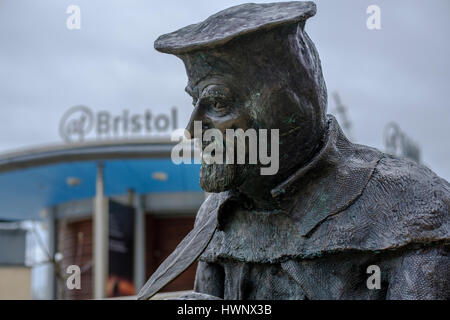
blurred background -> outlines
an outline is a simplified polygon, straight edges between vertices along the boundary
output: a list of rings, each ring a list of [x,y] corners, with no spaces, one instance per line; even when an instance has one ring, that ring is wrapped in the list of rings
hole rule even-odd
[[[187,80],[181,59],[154,51],[153,42],[160,35],[203,20],[218,11],[246,1],[162,1],[0,0],[0,189],[0,299],[84,299],[134,295],[148,277],[192,227],[196,212],[205,197],[198,184],[198,165],[174,165],[170,159],[171,148],[170,133],[177,128],[184,127],[192,110],[191,99],[184,91]],[[329,94],[328,112],[335,115],[352,141],[363,144],[425,164],[446,180],[450,180],[450,109],[448,103],[450,64],[450,45],[448,40],[450,4],[447,0],[417,1],[316,0],[318,14],[307,21],[305,29],[318,49]],[[193,286],[194,265],[165,291],[187,290]],[[367,21],[374,13],[366,11],[373,4],[379,8],[379,28],[368,28]]]

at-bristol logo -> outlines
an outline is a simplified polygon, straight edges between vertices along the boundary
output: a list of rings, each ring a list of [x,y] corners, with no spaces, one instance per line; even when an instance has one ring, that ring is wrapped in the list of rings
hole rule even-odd
[[[108,111],[103,111],[95,112],[86,106],[78,105],[71,108],[65,113],[61,119],[59,127],[59,132],[62,139],[66,142],[82,142],[88,137],[93,135],[98,138],[141,137],[149,134],[160,133],[169,133],[177,128],[177,109],[173,106],[167,114],[159,114],[154,116],[150,109],[140,113],[133,113],[128,110],[123,110],[119,115],[114,115]]]

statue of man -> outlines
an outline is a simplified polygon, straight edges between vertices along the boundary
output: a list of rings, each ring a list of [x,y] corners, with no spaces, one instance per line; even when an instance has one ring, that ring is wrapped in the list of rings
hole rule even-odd
[[[273,175],[261,175],[262,164],[201,164],[200,183],[204,190],[211,193],[198,211],[194,228],[152,276],[139,294],[139,299],[148,299],[195,262],[199,261],[193,293],[182,298],[191,299],[450,299],[449,225],[450,185],[427,168],[411,161],[390,156],[370,147],[354,144],[347,140],[334,117],[326,114],[327,94],[317,50],[305,31],[305,21],[317,12],[313,2],[288,2],[263,4],[245,4],[226,9],[201,22],[162,36],[155,41],[155,49],[175,55],[184,61],[189,81],[186,90],[193,98],[194,109],[188,127],[193,135],[194,121],[201,121],[203,130],[216,129],[225,134],[227,129],[279,129],[279,171]]]

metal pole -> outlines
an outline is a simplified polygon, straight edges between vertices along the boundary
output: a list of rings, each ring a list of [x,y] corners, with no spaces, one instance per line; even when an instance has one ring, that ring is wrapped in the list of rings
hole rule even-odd
[[[96,189],[96,194],[94,202],[93,229],[94,249],[93,251],[94,255],[93,259],[94,273],[94,299],[101,299],[105,297],[106,283],[108,272],[108,222],[109,224],[108,215],[108,201],[104,194],[104,171],[103,164],[99,163],[97,166]]]
[[[49,262],[47,266],[47,277],[48,281],[47,294],[47,299],[56,299],[56,267],[54,263],[54,259],[56,251],[56,211],[55,207],[50,207],[45,209],[41,212],[41,216],[45,217],[45,227],[47,231],[48,238],[47,243],[47,251]],[[40,232],[37,229],[36,232]]]
[[[137,195],[134,197],[135,205],[134,203],[135,211],[135,226],[134,249],[134,282],[137,293],[141,289],[145,282],[145,271],[146,267],[145,262],[145,248],[146,230],[145,219],[144,196],[142,195]]]

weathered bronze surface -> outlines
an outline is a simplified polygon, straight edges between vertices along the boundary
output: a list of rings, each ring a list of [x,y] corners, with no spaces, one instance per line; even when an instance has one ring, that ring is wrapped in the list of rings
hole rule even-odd
[[[326,115],[327,94],[317,50],[304,29],[305,21],[316,13],[316,8],[313,2],[288,2],[272,4],[245,4],[222,11],[202,22],[160,37],[155,43],[156,50],[177,55],[185,64],[189,80],[186,90],[192,97],[195,106],[188,129],[193,130],[193,120],[202,121],[204,129],[215,128],[223,131],[230,128],[280,129],[280,168],[275,176],[261,176],[260,165],[202,164],[199,182],[205,190],[212,193],[199,210],[194,228],[152,276],[139,294],[139,299],[148,299],[199,259],[194,293],[184,299],[446,299],[450,299],[449,219],[450,185],[427,168],[411,161],[390,156],[370,147],[353,144],[347,140],[334,117]],[[381,289],[369,289],[367,285],[367,267],[377,265],[381,272]]]

